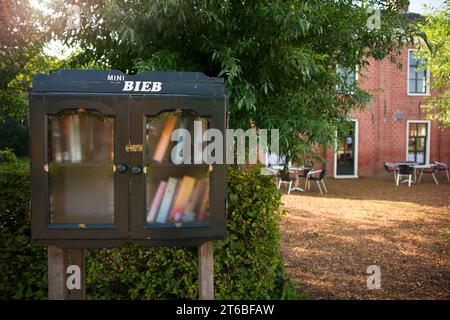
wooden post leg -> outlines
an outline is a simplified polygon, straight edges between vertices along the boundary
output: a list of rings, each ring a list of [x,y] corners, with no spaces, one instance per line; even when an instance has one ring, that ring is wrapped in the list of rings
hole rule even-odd
[[[85,281],[85,264],[84,249],[70,249],[68,250],[70,258],[70,265],[77,265],[80,269],[80,289],[75,289],[69,290],[69,300],[85,300],[86,296]]]
[[[199,300],[214,300],[214,274],[213,241],[209,241],[204,243],[198,247],[198,253],[199,275]]]
[[[66,284],[67,253],[67,251],[63,249],[53,245],[49,245],[48,248],[48,300],[64,300],[68,298],[68,290]]]

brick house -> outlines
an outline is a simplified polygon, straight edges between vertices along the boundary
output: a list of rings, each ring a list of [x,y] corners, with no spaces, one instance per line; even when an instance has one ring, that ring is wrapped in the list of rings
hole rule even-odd
[[[354,128],[348,137],[343,137],[343,142],[337,143],[336,150],[329,150],[323,155],[327,160],[326,168],[329,176],[337,178],[356,178],[362,176],[369,176],[380,175],[384,173],[383,161],[393,162],[410,161],[426,164],[438,161],[450,163],[450,129],[441,129],[438,122],[427,120],[422,107],[430,93],[430,72],[417,70],[417,61],[414,56],[415,51],[414,47],[406,47],[399,58],[404,68],[400,69],[387,59],[380,61],[370,60],[370,65],[363,75],[356,75],[356,80],[360,82],[362,88],[373,94],[371,106],[367,106],[364,111],[355,111],[349,116]]]

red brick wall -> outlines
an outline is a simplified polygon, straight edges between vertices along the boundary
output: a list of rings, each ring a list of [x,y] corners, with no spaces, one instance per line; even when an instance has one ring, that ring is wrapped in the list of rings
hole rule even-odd
[[[370,176],[384,174],[383,161],[397,162],[406,160],[406,130],[408,120],[426,120],[426,115],[420,106],[425,103],[427,96],[408,96],[407,91],[408,48],[406,48],[398,59],[404,67],[400,69],[395,64],[386,59],[380,62],[370,61],[370,66],[359,79],[362,88],[374,95],[371,111],[369,106],[362,112],[355,112],[350,116],[359,120],[359,135],[358,176]],[[437,160],[450,163],[450,129],[440,129],[437,122],[432,121],[430,131],[430,162]],[[334,155],[333,150],[328,150],[326,157],[329,176],[333,176],[334,164]],[[405,115],[403,120],[395,120],[395,112],[401,112]]]

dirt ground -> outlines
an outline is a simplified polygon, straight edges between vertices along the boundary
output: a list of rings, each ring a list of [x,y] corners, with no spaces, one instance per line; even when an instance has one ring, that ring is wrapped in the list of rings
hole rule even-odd
[[[316,185],[311,184],[311,191],[304,193],[297,191],[288,196],[282,186],[283,199],[283,208],[290,212],[282,220],[282,248],[287,272],[290,276],[311,299],[450,299],[450,182],[441,175],[437,186],[428,175],[420,184],[409,187],[405,183],[395,188],[393,176],[347,180],[326,179],[329,194],[321,196]],[[367,286],[367,269],[368,265],[377,265],[381,271],[381,288],[369,290]]]

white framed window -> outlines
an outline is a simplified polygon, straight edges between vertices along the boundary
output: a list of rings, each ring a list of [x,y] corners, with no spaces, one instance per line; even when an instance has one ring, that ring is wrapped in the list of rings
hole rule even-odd
[[[422,59],[417,59],[416,56],[417,49],[408,49],[407,87],[407,91],[408,95],[413,95],[424,96],[429,95],[430,72],[429,69],[424,70],[422,67],[423,63]]]
[[[428,165],[430,160],[429,158],[430,152],[430,132],[431,122],[428,120],[407,120],[406,149],[406,161],[410,161],[415,162],[419,164],[423,164]]]

